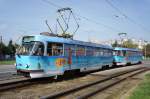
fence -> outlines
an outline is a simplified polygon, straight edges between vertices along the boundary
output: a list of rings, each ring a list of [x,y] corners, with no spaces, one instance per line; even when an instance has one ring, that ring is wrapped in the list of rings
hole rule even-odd
[[[5,60],[15,60],[15,56],[11,55],[0,55],[0,61]]]

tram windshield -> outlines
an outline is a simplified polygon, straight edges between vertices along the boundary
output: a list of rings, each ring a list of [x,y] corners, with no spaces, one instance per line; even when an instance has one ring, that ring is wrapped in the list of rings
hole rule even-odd
[[[113,55],[120,56],[125,56],[126,52],[125,54],[125,51],[119,50],[115,50],[113,53]]]
[[[22,46],[18,47],[20,48],[18,49],[16,54],[23,55],[29,55],[42,56],[44,53],[44,44],[40,42],[34,41],[35,42],[31,41],[33,42],[23,43]]]

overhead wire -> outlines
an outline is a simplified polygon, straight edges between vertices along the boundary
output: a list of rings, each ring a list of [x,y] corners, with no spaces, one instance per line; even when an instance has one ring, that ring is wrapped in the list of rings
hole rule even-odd
[[[104,27],[108,29],[112,30],[116,32],[121,32],[121,31],[112,27],[102,23],[96,21],[88,18],[79,14],[76,13],[76,15],[77,15],[83,19],[87,21],[91,22]],[[62,8],[62,6],[56,4],[48,0],[42,0],[42,1],[51,5],[57,8]]]
[[[130,17],[122,11],[117,7],[109,0],[105,0],[108,5],[110,6],[119,13],[126,19],[133,23],[139,27],[146,32],[150,32],[150,31],[141,24],[137,22]]]

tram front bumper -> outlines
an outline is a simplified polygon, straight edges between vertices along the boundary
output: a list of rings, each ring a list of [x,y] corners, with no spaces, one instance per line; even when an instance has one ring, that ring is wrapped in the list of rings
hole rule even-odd
[[[45,77],[45,75],[44,70],[23,70],[19,69],[21,70],[17,70],[17,73],[27,77],[34,78],[38,78]]]
[[[124,62],[116,62],[116,64],[117,66],[122,65],[126,65],[126,63]]]

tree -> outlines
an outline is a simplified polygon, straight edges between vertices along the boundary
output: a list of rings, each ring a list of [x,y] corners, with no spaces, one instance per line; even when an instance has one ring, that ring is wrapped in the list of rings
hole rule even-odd
[[[4,55],[6,53],[5,49],[6,47],[4,43],[2,41],[0,44],[0,55]]]
[[[133,43],[132,40],[129,40],[125,41],[121,44],[118,43],[117,40],[112,44],[112,47],[119,47],[132,48],[138,48],[138,45]]]
[[[131,48],[138,48],[138,45],[133,43],[133,41],[131,40],[126,40],[128,41],[124,41],[122,45],[122,47]]]
[[[115,41],[112,45],[112,47],[122,47],[122,45],[118,43],[118,41],[116,39]]]
[[[118,47],[118,43],[116,39],[115,41],[112,45],[112,47]]]
[[[15,53],[15,46],[13,45],[13,41],[11,39],[8,44],[7,49],[8,53],[6,54],[10,55],[14,55]]]
[[[148,45],[144,46],[143,51],[145,57],[145,53],[147,57],[150,57],[150,44],[146,44]]]

